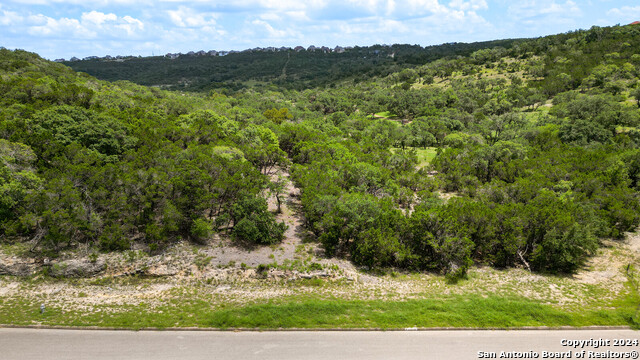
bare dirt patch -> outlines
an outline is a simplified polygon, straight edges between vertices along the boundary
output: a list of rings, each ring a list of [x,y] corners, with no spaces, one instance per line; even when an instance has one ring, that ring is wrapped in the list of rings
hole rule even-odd
[[[578,282],[589,284],[606,284],[610,286],[612,290],[616,290],[623,285],[626,278],[626,268],[630,265],[638,264],[640,259],[640,233],[628,233],[624,241],[619,241],[605,240],[595,256],[591,257],[583,267],[574,277]]]

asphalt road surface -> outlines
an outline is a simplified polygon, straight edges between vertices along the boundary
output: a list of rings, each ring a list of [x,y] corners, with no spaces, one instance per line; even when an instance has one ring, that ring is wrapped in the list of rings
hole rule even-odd
[[[191,331],[139,331],[11,329],[0,329],[0,360],[59,359],[69,360],[170,359],[325,359],[457,359],[500,358],[501,352],[510,353],[521,359],[524,354],[540,359],[571,355],[571,359],[580,358],[617,358],[614,353],[627,353],[631,359],[638,357],[640,332],[629,330],[555,330],[469,331],[464,330],[444,331],[320,331],[246,332]],[[610,346],[597,346],[608,340]],[[624,346],[620,346],[620,339],[624,340]],[[574,343],[577,347],[566,345]]]

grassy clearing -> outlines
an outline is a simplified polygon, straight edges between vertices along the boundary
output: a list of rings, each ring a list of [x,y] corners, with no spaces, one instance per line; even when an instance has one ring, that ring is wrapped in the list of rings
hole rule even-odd
[[[419,163],[418,167],[423,167],[431,163],[431,162],[435,157],[437,154],[437,148],[433,147],[428,147],[424,149],[420,148],[416,148],[416,150],[418,157]]]
[[[418,167],[423,167],[429,165],[434,158],[437,154],[437,147],[431,147],[421,148],[417,147],[412,149],[416,151],[418,159]],[[391,148],[392,152],[399,150],[399,148]]]
[[[616,133],[620,134],[621,133],[625,133],[635,131],[639,130],[638,129],[637,127],[621,126],[617,126],[616,129]]]
[[[393,114],[392,113],[388,111],[383,111],[385,112],[379,112],[374,115],[377,117],[389,119],[396,119],[397,117],[397,115]]]

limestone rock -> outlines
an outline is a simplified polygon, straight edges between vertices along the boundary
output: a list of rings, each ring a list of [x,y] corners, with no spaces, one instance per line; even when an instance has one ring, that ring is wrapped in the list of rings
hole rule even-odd
[[[30,276],[33,272],[32,266],[24,263],[17,263],[9,265],[0,263],[0,275],[23,276]]]
[[[89,277],[94,276],[106,269],[106,263],[102,260],[100,260],[93,262],[86,260],[77,260],[73,259],[51,265],[50,270],[50,275],[56,277]]]

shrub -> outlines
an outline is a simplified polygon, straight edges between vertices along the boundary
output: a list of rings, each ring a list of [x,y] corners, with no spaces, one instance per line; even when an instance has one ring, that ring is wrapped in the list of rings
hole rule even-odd
[[[194,220],[190,230],[190,234],[192,239],[197,242],[200,243],[204,241],[210,237],[213,231],[213,227],[210,221],[208,221],[202,218],[197,218],[199,219]]]

